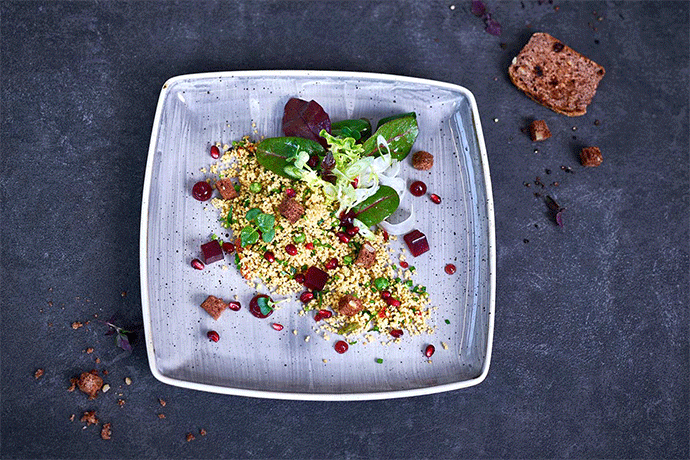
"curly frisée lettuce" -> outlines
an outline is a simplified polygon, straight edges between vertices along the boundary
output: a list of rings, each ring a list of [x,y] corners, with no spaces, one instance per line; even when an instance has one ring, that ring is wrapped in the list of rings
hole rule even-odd
[[[310,156],[306,151],[297,151],[293,158],[288,157],[286,161],[295,161],[284,168],[286,174],[296,179],[304,181],[312,188],[319,187],[330,201],[339,203],[338,213],[349,210],[356,206],[375,194],[382,185],[390,186],[400,197],[404,192],[404,180],[396,177],[400,170],[400,165],[398,161],[393,159],[385,139],[379,135],[380,150],[386,152],[377,157],[364,156],[364,148],[351,137],[340,138],[332,136],[323,130],[318,134],[325,139],[336,164],[330,172],[336,177],[335,185],[325,180],[312,168],[308,164]]]

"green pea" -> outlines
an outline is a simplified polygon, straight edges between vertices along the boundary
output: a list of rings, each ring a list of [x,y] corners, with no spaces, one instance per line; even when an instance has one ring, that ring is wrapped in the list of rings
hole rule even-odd
[[[251,192],[254,193],[258,193],[261,191],[262,187],[261,183],[257,182],[253,182],[249,187]]]
[[[306,237],[304,233],[298,233],[293,236],[293,241],[296,243],[303,243],[306,239]]]
[[[382,291],[388,288],[389,286],[389,280],[383,277],[379,277],[374,280],[374,284],[377,290]]]
[[[352,264],[353,260],[354,259],[350,256],[345,256],[343,259],[343,263],[344,265],[348,265]]]

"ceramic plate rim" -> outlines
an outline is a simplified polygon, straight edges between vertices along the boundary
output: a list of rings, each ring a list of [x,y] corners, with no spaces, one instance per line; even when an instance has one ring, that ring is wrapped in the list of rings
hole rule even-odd
[[[412,397],[456,390],[473,386],[482,382],[488,374],[491,360],[495,315],[496,264],[495,243],[495,227],[493,199],[488,159],[476,101],[472,93],[464,87],[455,84],[420,78],[378,73],[314,70],[258,70],[254,71],[228,71],[188,74],[172,77],[165,82],[161,90],[153,122],[152,133],[148,151],[143,190],[140,230],[140,276],[142,308],[147,354],[150,369],[155,378],[164,383],[179,387],[208,392],[240,396],[286,400],[332,401],[357,401]],[[471,107],[474,131],[477,141],[481,163],[486,194],[486,208],[488,224],[489,280],[489,312],[486,351],[481,373],[475,378],[434,386],[403,390],[342,393],[282,392],[220,386],[168,377],[160,372],[157,367],[152,332],[152,322],[149,297],[147,260],[148,254],[148,211],[152,180],[153,161],[161,127],[160,123],[162,111],[168,87],[181,80],[185,80],[236,77],[278,77],[293,78],[297,77],[328,78],[344,77],[373,80],[397,81],[439,87],[459,92],[467,97]]]

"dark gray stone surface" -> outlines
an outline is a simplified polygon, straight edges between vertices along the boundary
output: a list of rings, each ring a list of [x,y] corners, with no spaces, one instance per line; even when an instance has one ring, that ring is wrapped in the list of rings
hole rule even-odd
[[[504,29],[500,39],[484,32],[482,21],[471,14],[469,0],[450,8],[451,2],[14,2],[0,2],[2,90],[2,285],[0,291],[2,323],[1,453],[3,458],[261,458],[462,457],[689,458],[688,241],[689,4],[685,2],[487,2]],[[141,340],[131,356],[120,355],[98,321],[116,314],[124,327],[141,325],[138,256],[140,203],[147,150],[160,86],[175,74],[239,69],[323,69],[383,72],[447,81],[468,87],[477,97],[490,160],[495,203],[498,271],[495,341],[491,372],[484,383],[466,390],[408,399],[354,403],[285,402],[214,395],[166,386],[152,377]],[[538,106],[515,89],[507,79],[506,66],[533,31],[547,31],[606,67],[607,73],[586,116],[570,119]],[[94,367],[107,370],[111,391],[94,401],[66,391],[71,376]],[[547,219],[545,205],[522,183],[539,176],[566,211],[564,229]],[[546,120],[555,136],[536,146],[519,130],[534,118]],[[97,427],[82,429],[81,412],[95,409],[101,421],[112,422],[113,440],[101,441]],[[579,167],[577,151],[582,145],[599,145],[606,159],[599,168]],[[71,322],[90,320],[86,327],[72,331]],[[194,442],[185,442],[186,432],[198,433]],[[41,380],[32,376],[38,367],[46,370]]]

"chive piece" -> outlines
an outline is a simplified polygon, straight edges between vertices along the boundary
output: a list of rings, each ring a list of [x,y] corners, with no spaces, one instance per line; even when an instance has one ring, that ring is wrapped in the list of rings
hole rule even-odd
[[[450,320],[446,319],[443,321],[447,324],[450,324]]]
[[[377,358],[376,361],[378,364],[382,364],[383,363],[383,359],[381,358]]]

